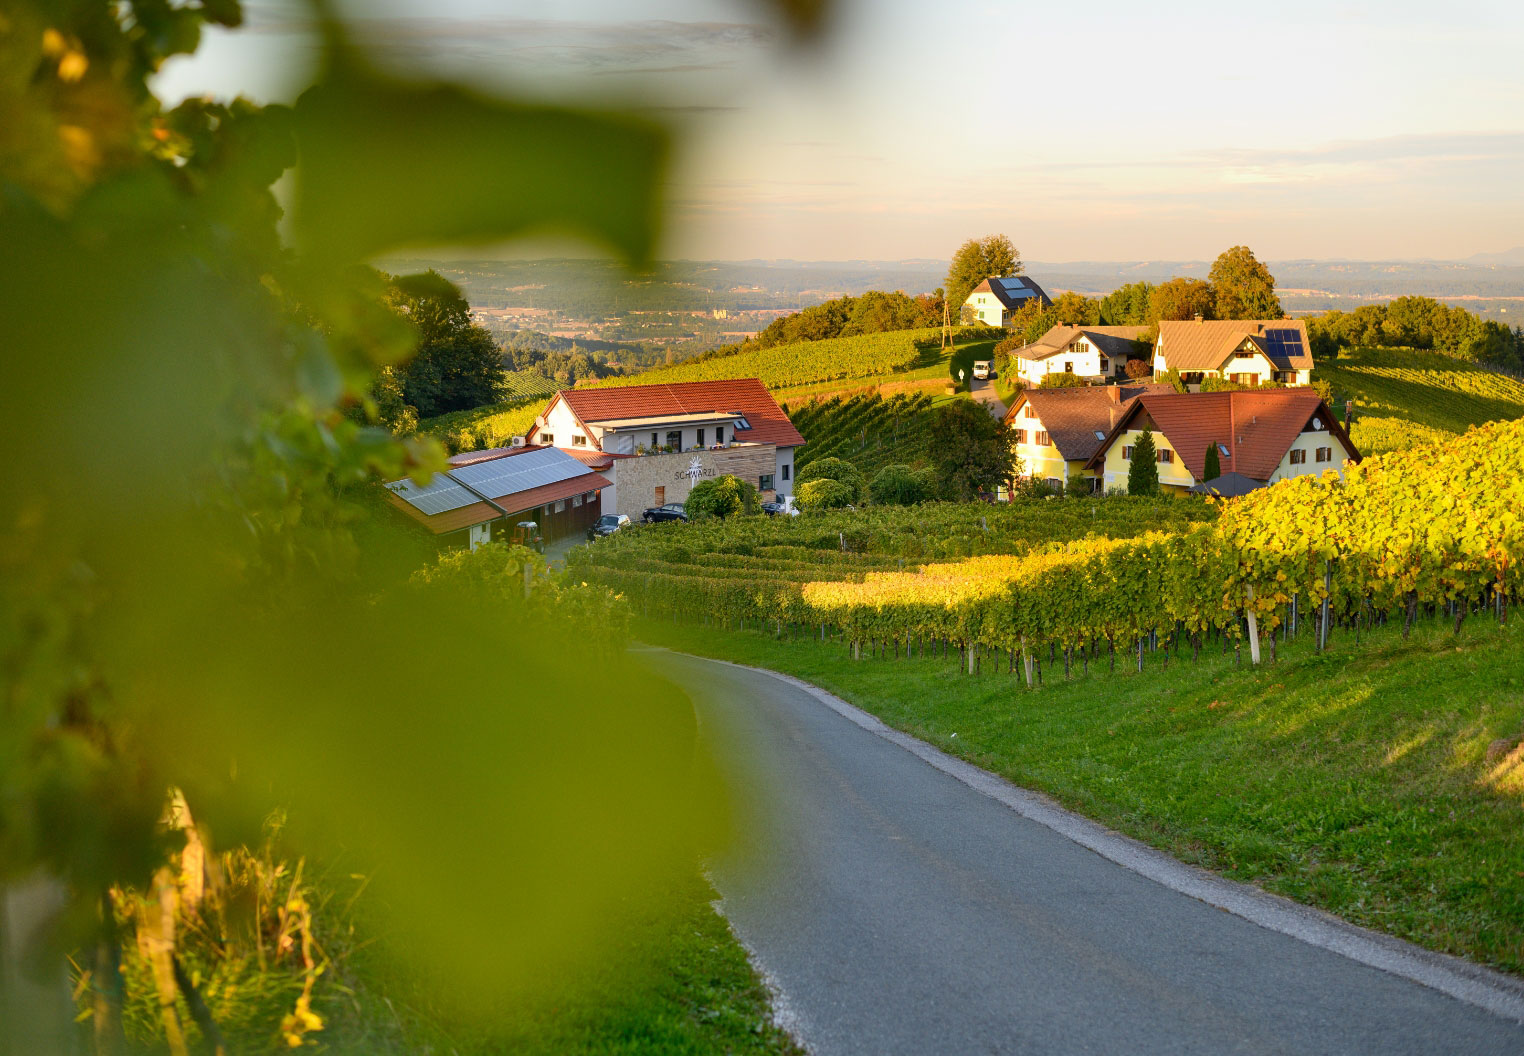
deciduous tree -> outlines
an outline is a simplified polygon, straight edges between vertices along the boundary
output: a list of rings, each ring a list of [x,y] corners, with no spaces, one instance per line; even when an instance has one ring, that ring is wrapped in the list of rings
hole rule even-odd
[[[945,499],[970,500],[1013,479],[1019,467],[1012,431],[983,407],[971,400],[960,399],[944,405],[938,410],[931,427],[931,459]]]
[[[1265,265],[1257,259],[1248,246],[1238,245],[1227,250],[1216,259],[1209,273],[1209,280],[1215,295],[1217,317],[1224,319],[1280,319],[1285,314],[1275,292],[1275,280]]]
[[[1218,319],[1214,287],[1210,283],[1197,279],[1176,277],[1154,287],[1150,294],[1148,322],[1191,320],[1199,313],[1205,319]]]
[[[1023,269],[1019,253],[1005,234],[996,234],[966,241],[952,257],[945,284],[946,303],[955,310],[960,310],[973,288],[986,279],[993,277],[1009,277],[1020,273]]]

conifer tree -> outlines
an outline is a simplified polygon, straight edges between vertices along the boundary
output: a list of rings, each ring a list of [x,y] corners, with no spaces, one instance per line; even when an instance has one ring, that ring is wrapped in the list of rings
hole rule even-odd
[[[1221,475],[1220,458],[1216,442],[1210,442],[1206,452],[1203,481],[1209,481],[1217,479]]]
[[[1134,445],[1128,473],[1128,494],[1153,496],[1159,494],[1158,473],[1156,459],[1156,451],[1151,430],[1145,428]]]

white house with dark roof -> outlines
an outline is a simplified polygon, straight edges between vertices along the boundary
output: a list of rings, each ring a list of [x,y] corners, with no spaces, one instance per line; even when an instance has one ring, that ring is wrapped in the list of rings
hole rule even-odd
[[[1036,282],[1026,276],[988,277],[971,291],[963,306],[969,308],[981,324],[988,326],[1004,326],[1019,309],[1034,300],[1046,307],[1052,304],[1051,299]]]
[[[1090,383],[1124,377],[1127,359],[1137,350],[1136,340],[1146,331],[1144,326],[1073,326],[1061,324],[1052,328],[1036,341],[1024,347],[1012,357],[1012,363],[1022,381],[1031,386],[1039,385],[1048,374],[1059,373],[1078,375]]]

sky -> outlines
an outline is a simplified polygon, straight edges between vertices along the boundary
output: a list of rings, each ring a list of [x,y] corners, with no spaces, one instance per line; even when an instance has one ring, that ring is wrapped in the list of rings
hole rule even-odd
[[[823,38],[801,45],[764,0],[348,0],[337,5],[385,66],[408,76],[456,79],[518,97],[634,106],[674,125],[679,145],[661,254],[668,258],[838,260],[946,259],[966,238],[1004,232],[1029,261],[1208,260],[1230,245],[1247,244],[1263,259],[1457,259],[1524,245],[1524,4],[1468,0],[1246,4],[1085,0],[1041,6],[991,0],[835,0]],[[198,54],[167,63],[155,88],[169,102],[192,94],[289,102],[311,77],[317,50],[306,9],[294,0],[245,0],[247,27],[207,33]],[[512,255],[576,252],[570,245],[508,248]]]

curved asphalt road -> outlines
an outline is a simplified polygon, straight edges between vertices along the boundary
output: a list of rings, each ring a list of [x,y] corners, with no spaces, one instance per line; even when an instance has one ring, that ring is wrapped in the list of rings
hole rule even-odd
[[[1082,1053],[1380,1053],[1524,1053],[1518,988],[1480,972],[1477,993],[1511,1019],[1252,922],[1127,869],[966,784],[912,753],[937,756],[905,737],[900,745],[834,710],[815,695],[768,674],[674,654],[654,653],[652,662],[691,692],[706,734],[737,760],[738,847],[712,866],[724,913],[779,993],[778,1016],[815,1054]],[[1332,935],[1418,963],[1463,966],[1287,906]],[[1205,877],[1234,897],[1286,907],[1286,903]]]

